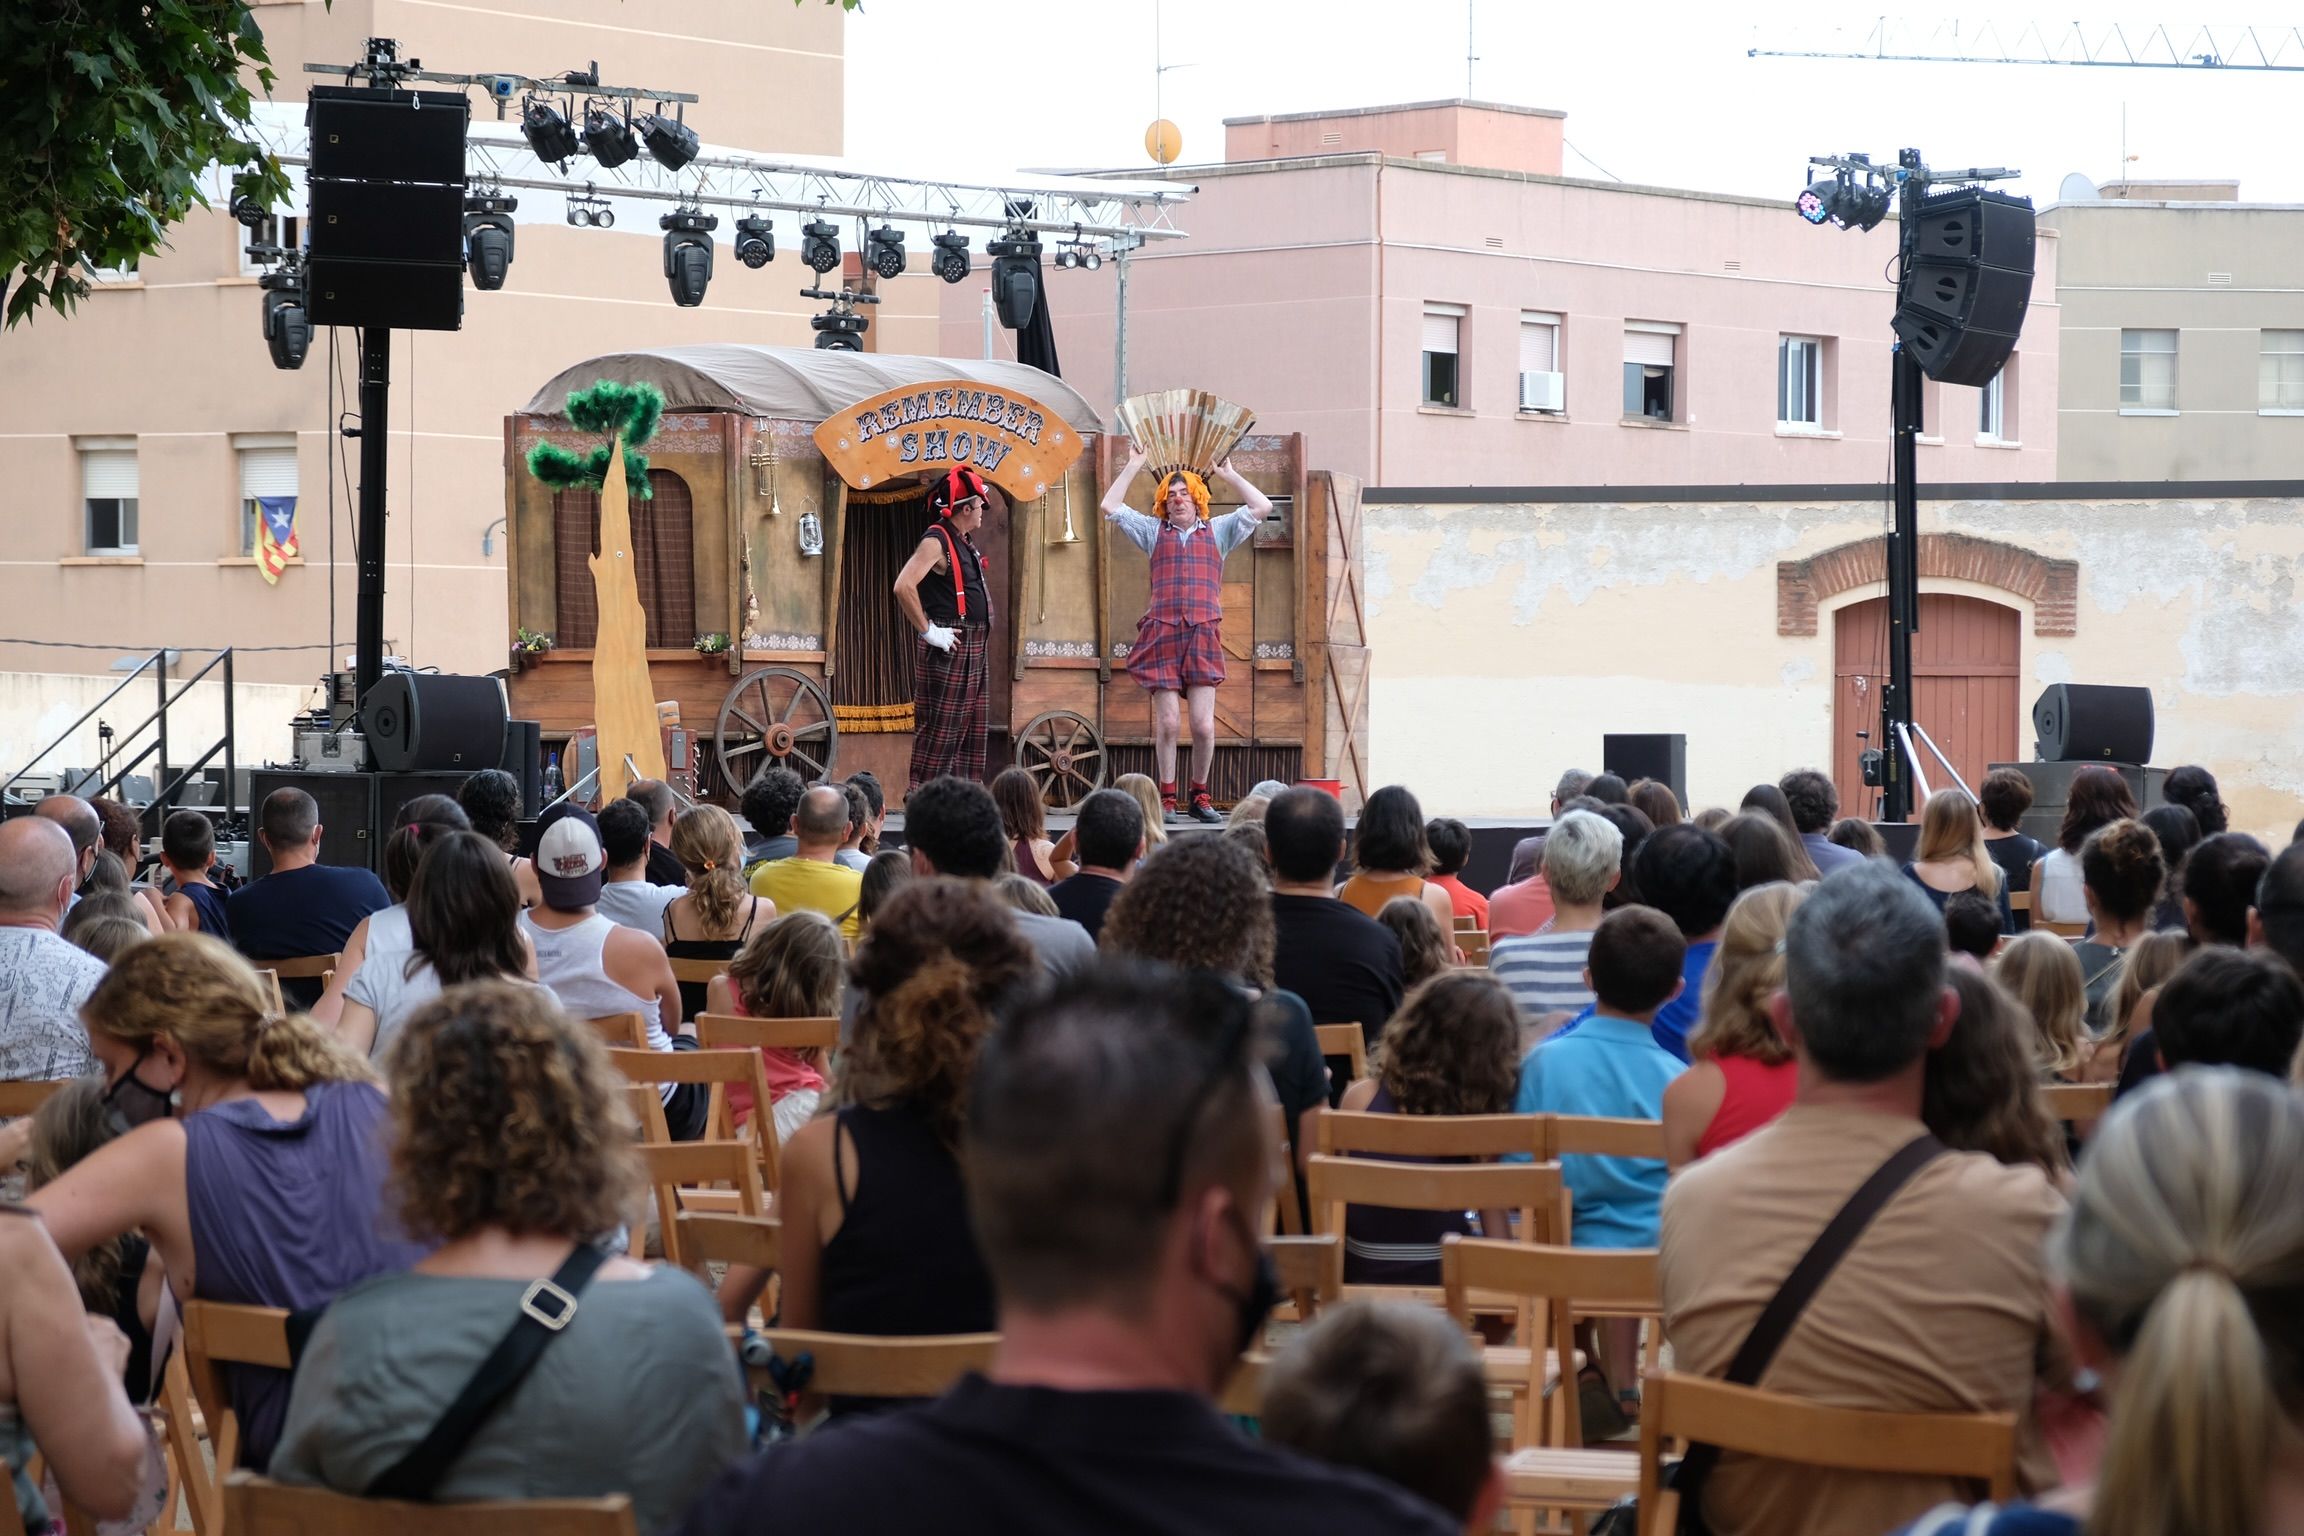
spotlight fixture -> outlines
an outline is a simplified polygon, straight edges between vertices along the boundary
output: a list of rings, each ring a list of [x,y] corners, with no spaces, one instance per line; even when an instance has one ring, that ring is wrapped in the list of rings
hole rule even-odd
[[[538,160],[562,165],[579,153],[578,137],[565,116],[558,109],[531,96],[524,106],[521,128],[522,136]]]
[[[313,329],[306,309],[304,282],[301,270],[291,269],[266,274],[259,279],[259,287],[264,290],[261,327],[274,367],[284,370],[298,370],[306,360]]]
[[[890,225],[885,224],[868,235],[866,245],[866,262],[882,279],[893,279],[903,274],[906,268],[905,234]]]
[[[638,119],[640,130],[650,154],[667,170],[677,172],[697,157],[700,146],[697,134],[677,118],[669,119],[660,114],[647,114]]]
[[[232,197],[229,207],[232,216],[250,230],[258,228],[269,215],[266,207],[251,196],[242,194]]]
[[[763,216],[754,215],[740,218],[735,223],[735,255],[748,268],[758,270],[774,259],[774,240],[772,222]]]
[[[664,271],[674,303],[682,307],[700,306],[712,273],[713,255],[712,233],[718,226],[718,217],[695,210],[680,210],[661,216],[659,224],[664,231]]]
[[[566,222],[572,226],[582,227],[613,228],[615,221],[613,211],[605,200],[593,195],[588,185],[586,193],[569,195],[566,211]]]
[[[1078,264],[1078,258],[1074,250],[1069,246],[1059,248],[1053,260],[1054,266],[1061,270],[1070,270]]]
[[[613,169],[634,159],[639,154],[640,146],[631,123],[597,102],[588,106],[584,117],[583,140],[595,160],[605,169]]]
[[[993,257],[992,292],[1001,324],[1008,329],[1021,329],[1030,323],[1039,302],[1040,282],[1038,260],[1043,248],[1035,232],[1019,224],[1008,230],[1004,238],[986,243],[988,253]]]
[[[935,276],[949,284],[956,284],[965,280],[971,269],[967,238],[956,230],[931,235],[931,242],[935,249],[931,258],[931,269]]]
[[[830,272],[840,264],[841,256],[837,226],[820,217],[802,226],[803,242],[801,253],[804,263],[819,274]]]
[[[1838,190],[1836,181],[1828,179],[1815,182],[1800,194],[1795,203],[1796,210],[1803,219],[1813,224],[1822,224],[1830,220],[1832,203],[1837,198]]]
[[[514,256],[515,235],[513,214],[517,207],[517,198],[498,193],[467,195],[464,204],[465,263],[474,286],[483,291],[501,290]]]
[[[1795,199],[1795,210],[1807,223],[1870,231],[1886,217],[1894,197],[1891,187],[1876,180],[1868,168],[1865,180],[1859,185],[1850,169],[1844,167],[1833,177],[1813,182]]]
[[[862,350],[862,336],[868,327],[868,319],[845,305],[836,303],[832,309],[811,319],[810,324],[816,334],[814,344],[817,349],[854,352]]]

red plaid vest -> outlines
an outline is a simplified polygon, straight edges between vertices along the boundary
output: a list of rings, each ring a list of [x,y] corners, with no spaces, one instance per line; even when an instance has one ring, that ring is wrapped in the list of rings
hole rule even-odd
[[[1218,622],[1221,617],[1221,581],[1223,562],[1212,528],[1205,525],[1187,540],[1164,521],[1149,559],[1150,600],[1147,616],[1156,622],[1199,624]]]

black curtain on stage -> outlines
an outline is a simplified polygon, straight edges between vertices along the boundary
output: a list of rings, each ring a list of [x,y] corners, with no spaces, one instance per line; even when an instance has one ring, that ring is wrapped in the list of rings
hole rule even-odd
[[[1029,322],[1016,332],[1017,361],[1059,377],[1061,373],[1047,299],[1046,277],[1038,257],[1031,259],[1037,297]]]

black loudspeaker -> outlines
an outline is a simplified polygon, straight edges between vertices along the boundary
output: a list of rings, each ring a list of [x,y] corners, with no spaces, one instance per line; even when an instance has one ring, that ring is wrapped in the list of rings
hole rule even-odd
[[[306,310],[313,324],[449,330],[459,329],[462,320],[464,143],[470,108],[464,96],[448,93],[313,87],[309,93],[307,121],[312,147],[306,278]]]
[[[306,273],[308,312],[315,324],[369,326],[397,329],[460,330],[463,308],[463,267],[454,265],[377,262],[339,258],[311,260]]]
[[[419,796],[438,794],[454,799],[471,773],[467,771],[448,773],[386,773],[374,775],[374,844],[380,873],[382,854],[402,807]]]
[[[531,817],[537,815],[542,805],[542,753],[539,721],[513,719],[507,722],[503,754],[498,766],[513,777],[520,787],[523,814]]]
[[[2154,711],[2151,690],[2143,687],[2058,683],[2047,686],[2032,709],[2039,758],[2048,762],[2099,761],[2139,765],[2149,762],[2154,740]]]
[[[463,254],[462,212],[463,190],[460,186],[405,183],[374,183],[314,180],[310,192],[310,245],[313,261],[339,259],[461,267]]]
[[[499,765],[504,757],[508,712],[502,684],[497,678],[389,671],[378,680],[362,703],[362,727],[374,766],[385,773],[444,772],[469,773]]]
[[[315,179],[457,183],[465,181],[465,143],[470,113],[468,98],[458,93],[430,91],[379,91],[367,88],[314,86],[308,91],[309,173]]]
[[[1627,785],[1641,778],[1653,779],[1668,786],[1684,809],[1687,805],[1685,757],[1687,740],[1684,734],[1606,734],[1603,739],[1603,769],[1624,779]]]
[[[1941,382],[1977,386],[1985,385],[2005,364],[2020,334],[2033,282],[2036,238],[2035,217],[2028,199],[1970,188],[1925,198],[1916,223],[1914,257],[1904,272],[1892,325],[1926,375]]]
[[[251,829],[260,829],[262,804],[272,792],[285,787],[301,788],[317,802],[322,833],[319,857],[321,863],[373,869],[380,848],[373,837],[375,777],[367,774],[256,769],[250,774]],[[261,837],[250,835],[250,874],[258,878],[271,870],[271,859]]]

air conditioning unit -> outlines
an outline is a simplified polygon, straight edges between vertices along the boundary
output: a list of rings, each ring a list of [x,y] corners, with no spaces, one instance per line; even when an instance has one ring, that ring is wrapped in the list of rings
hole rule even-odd
[[[1524,411],[1564,411],[1564,375],[1557,372],[1522,372],[1520,376],[1520,409]]]

